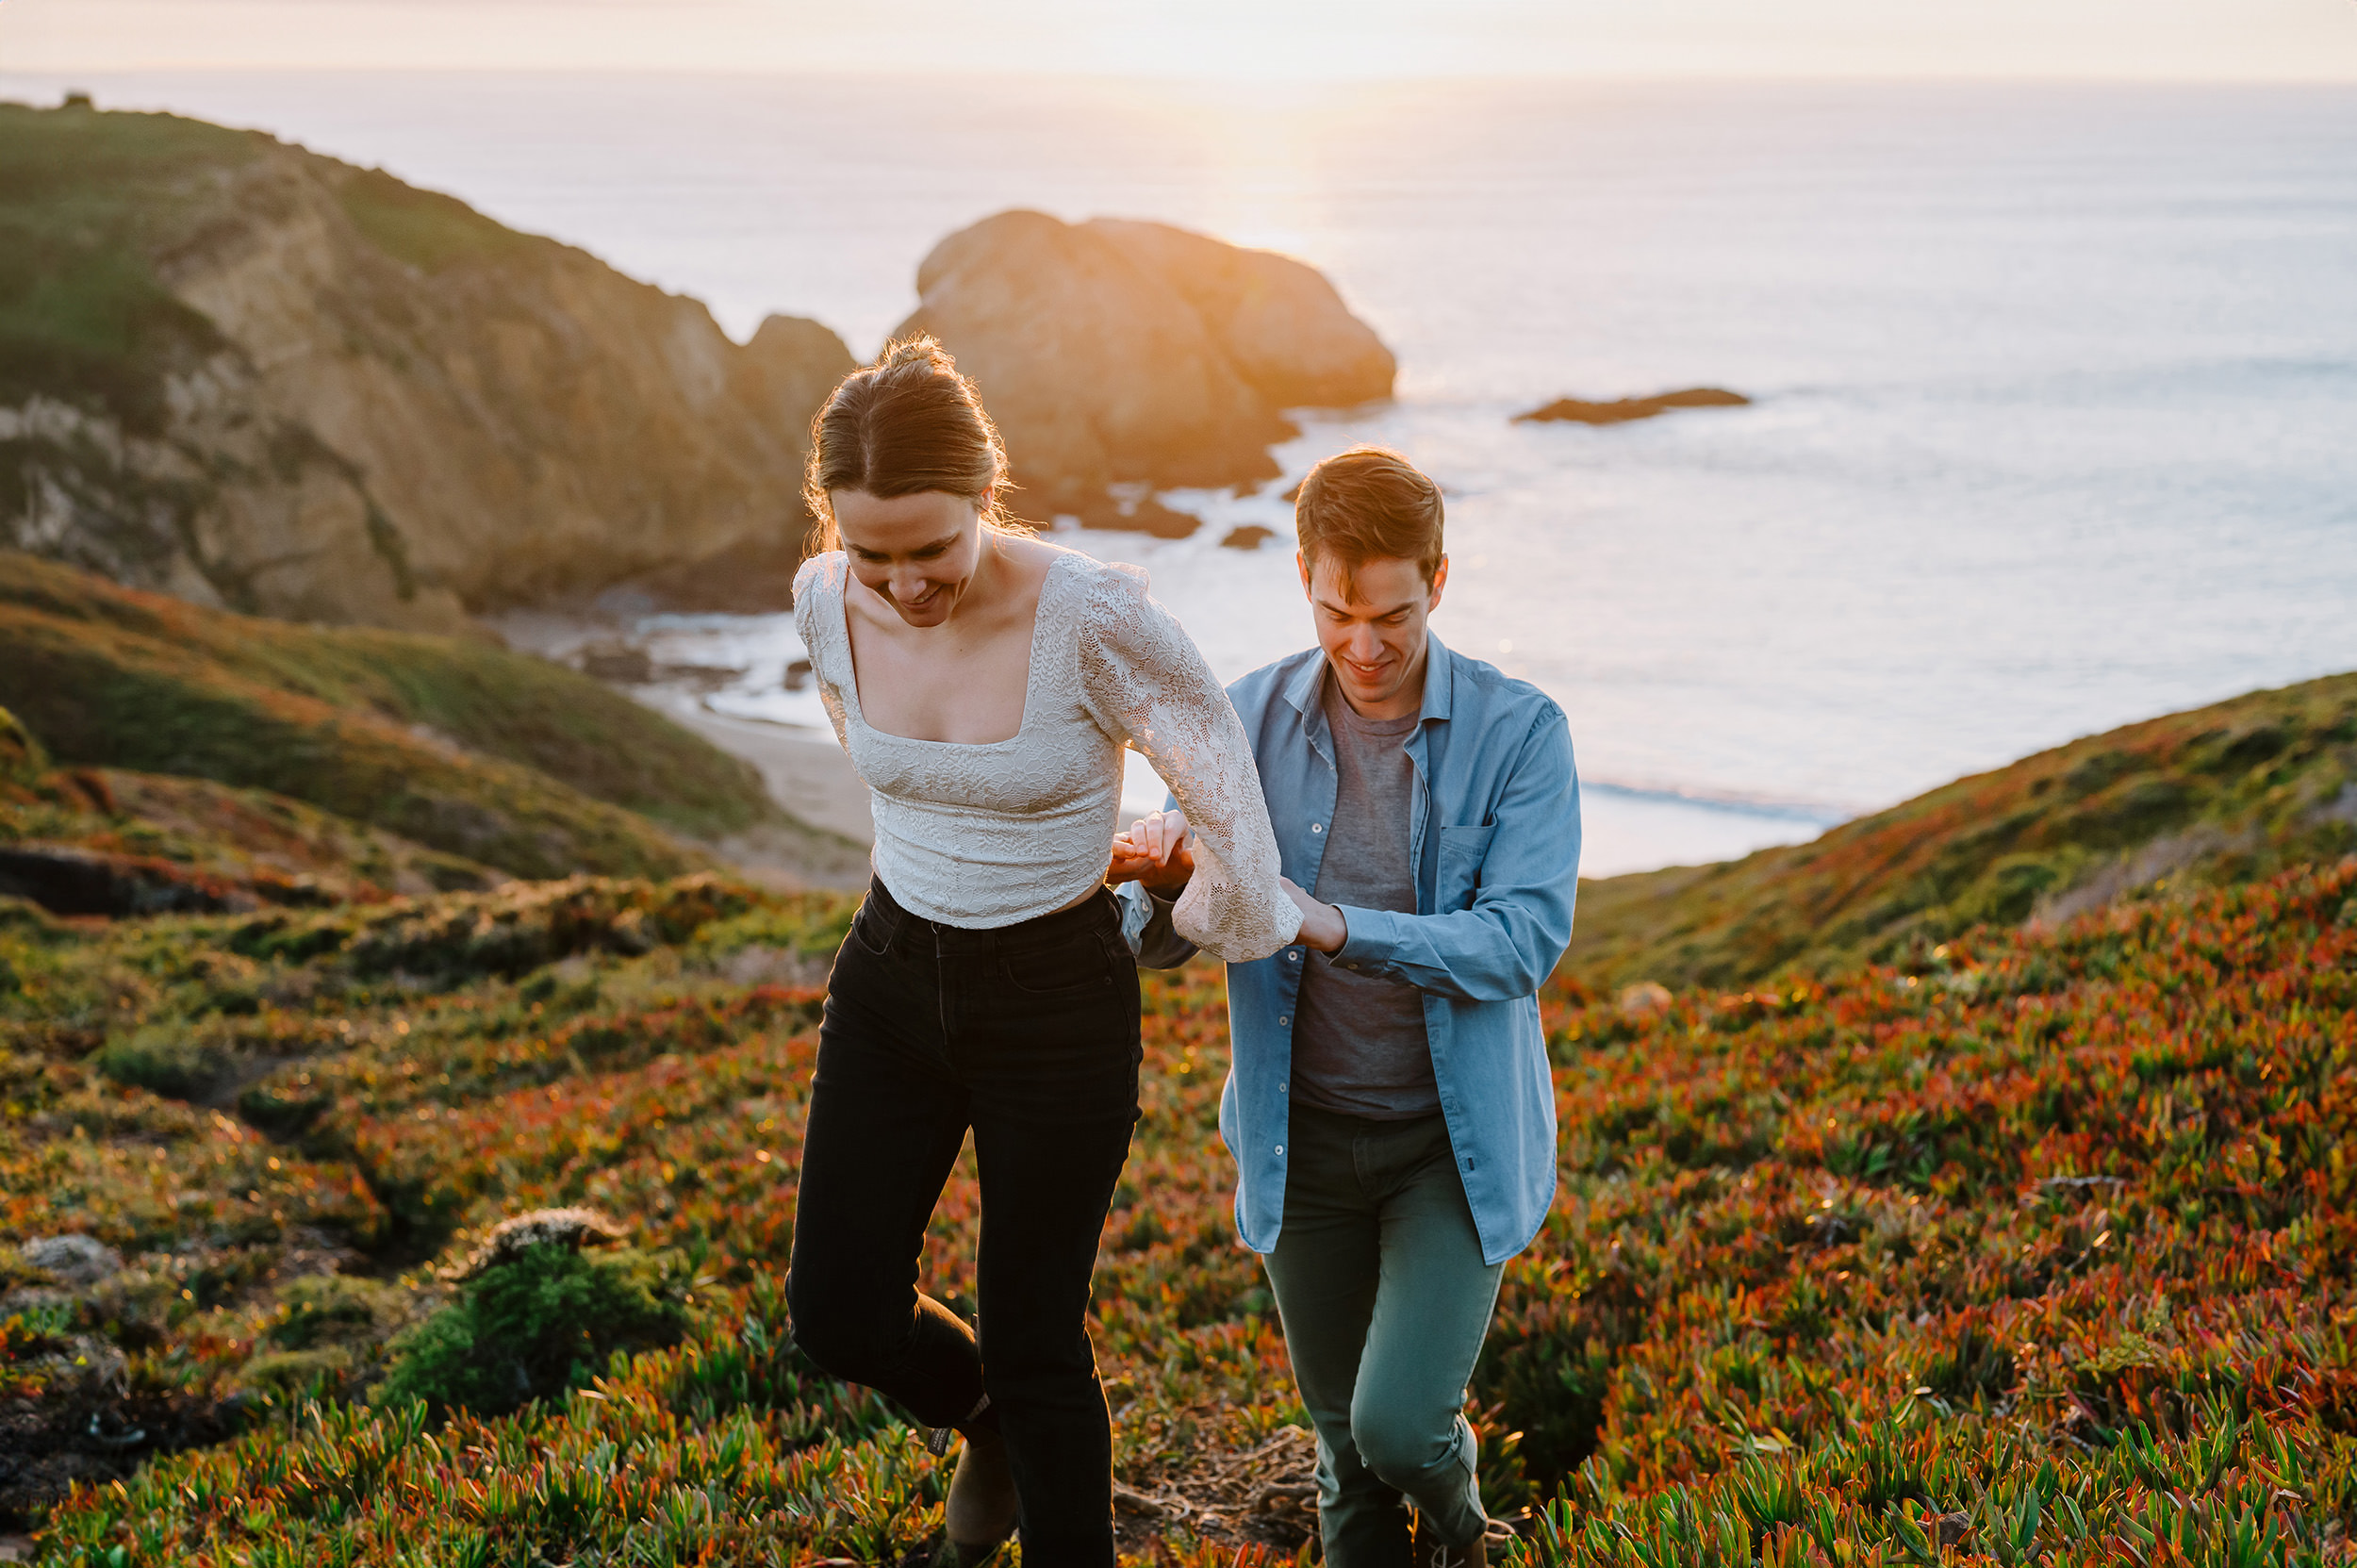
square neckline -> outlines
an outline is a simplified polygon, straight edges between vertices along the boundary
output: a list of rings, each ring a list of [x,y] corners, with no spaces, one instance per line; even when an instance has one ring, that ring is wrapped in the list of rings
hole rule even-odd
[[[859,692],[859,676],[849,621],[849,584],[851,579],[848,555],[844,558],[843,576],[838,585],[837,623],[841,633],[848,676],[845,685],[848,710],[863,731],[881,739],[906,745],[983,752],[1018,745],[1030,733],[1042,663],[1041,640],[1047,624],[1047,595],[1051,585],[1069,559],[1080,553],[1060,549],[1044,574],[1035,604],[1022,713],[1015,734],[993,742],[958,742],[903,735],[876,727],[866,719]]]

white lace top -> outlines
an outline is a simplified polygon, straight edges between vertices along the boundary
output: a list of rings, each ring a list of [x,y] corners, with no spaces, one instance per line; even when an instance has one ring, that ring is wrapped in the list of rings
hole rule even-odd
[[[873,800],[875,871],[903,908],[939,923],[974,930],[1002,927],[1063,908],[1102,880],[1118,820],[1125,744],[1141,751],[1169,784],[1195,834],[1195,872],[1172,915],[1178,933],[1225,962],[1256,960],[1293,941],[1300,914],[1279,884],[1279,859],[1247,738],[1228,699],[1186,632],[1147,593],[1145,572],[1058,548],[1039,593],[1024,712],[1017,734],[1002,742],[967,744],[908,738],[871,729],[861,712],[845,610],[846,557],[838,551],[807,560],[794,582],[794,612],[826,710]]]

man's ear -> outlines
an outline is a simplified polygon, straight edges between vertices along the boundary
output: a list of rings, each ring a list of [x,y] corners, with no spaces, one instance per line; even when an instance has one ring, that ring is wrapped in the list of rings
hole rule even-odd
[[[1437,610],[1441,604],[1448,575],[1449,559],[1444,553],[1437,564],[1430,587],[1427,604],[1427,614]]]
[[[1313,599],[1312,582],[1310,569],[1307,562],[1305,553],[1297,549],[1295,554],[1296,564],[1306,599]]]

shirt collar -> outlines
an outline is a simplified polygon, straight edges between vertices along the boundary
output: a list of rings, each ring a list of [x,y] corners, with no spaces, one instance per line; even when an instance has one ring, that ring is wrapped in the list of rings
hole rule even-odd
[[[1427,663],[1421,716],[1424,721],[1450,719],[1452,706],[1454,656],[1439,638],[1427,631]]]
[[[1320,648],[1312,657],[1305,661],[1284,688],[1283,697],[1306,721],[1320,709],[1322,685],[1327,668],[1327,659]]]

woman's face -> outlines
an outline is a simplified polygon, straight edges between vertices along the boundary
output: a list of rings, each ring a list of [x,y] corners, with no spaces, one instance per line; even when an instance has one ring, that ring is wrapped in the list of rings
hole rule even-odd
[[[946,622],[973,583],[981,559],[981,513],[989,498],[981,503],[937,490],[882,499],[862,491],[833,490],[828,495],[850,569],[861,583],[885,599],[910,627],[930,628]]]

